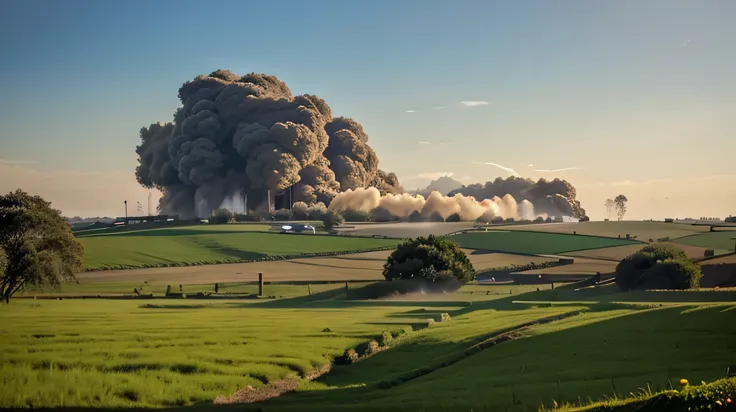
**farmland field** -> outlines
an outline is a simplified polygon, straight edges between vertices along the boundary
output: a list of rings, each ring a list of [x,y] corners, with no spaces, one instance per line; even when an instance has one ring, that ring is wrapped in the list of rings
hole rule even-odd
[[[297,392],[241,409],[288,410],[443,410],[447,409],[502,410],[511,403],[511,392],[527,408],[552,405],[552,399],[576,402],[577,398],[597,400],[614,393],[624,396],[642,386],[665,388],[669,380],[709,381],[721,377],[733,354],[736,306],[713,302],[703,306],[623,307],[597,307],[594,301],[574,304],[522,305],[525,296],[537,300],[555,296],[562,290],[517,294],[532,288],[504,287],[469,286],[441,301],[349,302],[328,290],[310,300],[232,301],[159,301],[17,300],[0,312],[0,366],[3,388],[0,407],[82,406],[86,407],[181,406],[193,404],[209,411],[216,396],[229,396],[247,385],[256,388],[316,370],[347,349],[378,335],[383,331],[414,328],[398,345],[354,365],[338,366],[314,382],[301,381]],[[520,330],[513,340],[468,356],[462,353],[498,332],[553,315],[566,318]],[[449,312],[453,319],[421,330],[414,326],[436,313]],[[648,301],[647,293],[613,294],[605,299]],[[695,299],[717,300],[724,293],[692,293]],[[398,382],[391,390],[381,389],[382,382]],[[411,374],[420,367],[428,369],[422,377]],[[463,302],[473,290],[473,305]],[[679,300],[682,293],[672,295],[670,300]]]
[[[489,229],[545,232],[570,234],[574,232],[584,235],[617,238],[625,238],[626,234],[646,242],[650,239],[656,240],[665,237],[676,238],[689,235],[708,232],[708,227],[673,223],[630,221],[615,222],[617,221],[606,222],[596,221],[594,222],[570,223],[551,223],[523,225],[516,225],[489,227]]]
[[[736,242],[736,231],[730,230],[714,232],[685,237],[675,240],[679,244],[714,249],[718,255],[734,251],[734,245]]]
[[[262,228],[258,225],[221,225],[172,228],[125,232],[112,234],[85,235],[78,238],[85,248],[85,267],[93,269],[99,268],[181,263],[227,261],[254,259],[270,256],[358,250],[385,247],[395,245],[398,241],[387,239],[370,239],[331,236],[287,235],[256,231]]]
[[[637,244],[636,242],[619,239],[615,239],[598,237],[536,232],[491,230],[487,232],[472,232],[451,236],[450,239],[464,248],[483,250],[492,250],[501,252],[535,254],[547,254],[552,255],[587,249],[595,249],[614,246]]]
[[[644,245],[638,244],[633,245],[629,245],[606,248],[587,250],[578,251],[567,253],[566,255],[577,257],[603,259],[615,261],[619,261],[624,258],[640,250]],[[671,242],[663,242],[684,251],[689,257],[695,259],[704,257],[705,247],[684,245]]]
[[[383,236],[395,238],[412,238],[431,235],[442,236],[461,230],[474,227],[474,222],[456,222],[452,223],[432,222],[418,222],[414,223],[402,222],[397,223],[345,223],[346,228],[337,231],[348,235],[367,236]]]
[[[548,268],[531,270],[518,273],[533,275],[534,274],[546,274],[555,275],[564,274],[579,275],[588,274],[592,275],[597,272],[604,273],[610,273],[614,272],[618,262],[602,260],[576,258],[574,263],[569,265],[564,265]]]
[[[64,293],[130,293],[134,287],[139,288],[146,282],[148,286],[146,293],[165,291],[166,284],[177,285],[181,284],[188,285],[206,284],[209,291],[215,282],[236,284],[257,281],[259,272],[263,274],[266,282],[309,281],[319,282],[328,281],[352,281],[383,280],[382,270],[390,251],[371,252],[327,257],[317,257],[278,261],[213,265],[98,271],[80,273],[76,276],[79,283],[62,285],[60,291]],[[531,262],[540,263],[557,259],[531,256],[497,253],[475,253],[471,250],[465,251],[476,270],[515,265],[523,265]],[[198,288],[187,287],[190,292],[203,291]],[[111,283],[118,286],[109,287]],[[250,287],[244,290],[254,290]]]

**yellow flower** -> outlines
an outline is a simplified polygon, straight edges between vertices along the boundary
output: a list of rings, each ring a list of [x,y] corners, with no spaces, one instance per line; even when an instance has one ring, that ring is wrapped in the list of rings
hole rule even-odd
[[[679,382],[681,386],[687,386],[689,384],[688,380],[683,378],[683,379],[679,380],[681,381]]]

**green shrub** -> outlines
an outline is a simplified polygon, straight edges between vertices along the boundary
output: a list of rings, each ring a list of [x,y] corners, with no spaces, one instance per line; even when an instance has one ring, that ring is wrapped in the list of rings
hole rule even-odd
[[[291,210],[287,209],[279,209],[274,212],[273,217],[278,221],[288,221],[292,220],[293,216],[293,214]]]
[[[543,217],[539,216],[535,218],[533,222],[536,223],[544,223],[545,219]]]
[[[371,214],[368,212],[352,210],[346,210],[341,213],[345,222],[371,222]]]
[[[457,244],[445,238],[431,235],[427,237],[421,237],[407,241],[398,245],[397,249],[389,256],[384,266],[383,275],[387,280],[406,279],[424,279],[432,282],[439,281],[445,281],[451,277],[462,283],[475,280],[475,271],[467,256]]]
[[[334,211],[328,211],[322,215],[320,220],[321,220],[326,230],[329,231],[333,230],[334,227],[343,224],[344,220],[343,216]]]
[[[229,222],[232,217],[233,219],[233,213],[226,209],[218,209],[218,210],[214,212],[212,219],[214,223],[221,224]]]
[[[646,246],[637,252],[623,259],[616,267],[616,283],[623,290],[630,290],[644,287],[667,288],[678,288],[697,287],[702,274],[698,265],[689,260],[685,252],[670,245],[654,243]],[[686,277],[690,281],[684,281]]]
[[[666,259],[655,264],[647,273],[648,283],[653,287],[657,287],[660,282],[666,287],[668,286],[675,289],[682,289],[699,288],[700,280],[703,276],[700,265],[693,261],[688,259]]]
[[[421,217],[420,212],[418,211],[414,211],[409,215],[408,220],[411,222],[418,222],[422,220]]]
[[[725,217],[725,222],[728,223],[736,223],[736,216],[730,216],[726,218]]]

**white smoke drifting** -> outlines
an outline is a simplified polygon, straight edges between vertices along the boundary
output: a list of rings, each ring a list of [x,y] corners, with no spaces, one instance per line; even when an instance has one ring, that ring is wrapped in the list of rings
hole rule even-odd
[[[479,202],[475,198],[457,194],[451,197],[445,196],[436,191],[431,193],[426,199],[421,195],[397,194],[387,194],[382,196],[376,188],[371,187],[366,189],[360,188],[339,193],[332,201],[329,206],[329,210],[340,212],[348,210],[368,212],[381,207],[397,218],[406,218],[416,212],[424,219],[437,215],[445,219],[452,215],[457,213],[462,221],[472,221],[479,220],[490,221],[495,218],[508,218],[532,220],[536,217],[532,203],[524,199],[519,205],[511,195],[506,195],[502,198],[485,199]]]

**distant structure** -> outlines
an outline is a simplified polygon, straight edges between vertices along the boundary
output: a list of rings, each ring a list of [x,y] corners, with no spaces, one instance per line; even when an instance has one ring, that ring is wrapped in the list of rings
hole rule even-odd
[[[282,226],[282,230],[281,233],[302,233],[305,231],[311,231],[313,235],[316,233],[316,229],[312,225],[298,224],[292,224],[290,225],[286,225]]]

